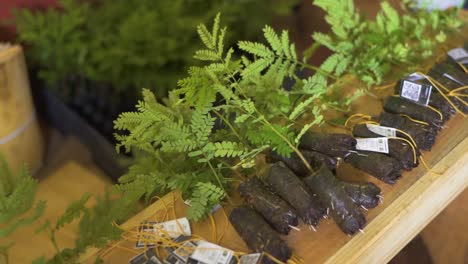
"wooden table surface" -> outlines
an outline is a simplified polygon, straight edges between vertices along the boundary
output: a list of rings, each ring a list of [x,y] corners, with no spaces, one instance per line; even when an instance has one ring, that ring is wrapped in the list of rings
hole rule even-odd
[[[424,158],[433,172],[428,172],[422,165],[410,172],[404,172],[402,179],[392,186],[380,182],[368,175],[345,164],[339,169],[338,174],[341,178],[366,180],[374,182],[383,190],[384,202],[376,208],[366,212],[368,223],[363,232],[350,238],[342,233],[331,219],[322,221],[317,232],[310,231],[303,225],[298,226],[302,231],[291,231],[290,235],[284,237],[296,255],[308,263],[382,263],[388,261],[431,221],[441,210],[461,192],[468,186],[468,121],[460,116],[456,116],[446,124],[451,129],[444,129],[440,134],[432,151],[424,153]],[[177,218],[185,215],[186,206],[177,194],[171,193],[156,202],[121,226],[126,229],[137,226],[144,221],[161,220],[161,216],[165,210],[163,206],[174,207]],[[216,223],[216,232],[219,236],[226,228],[226,232],[219,244],[233,250],[246,252],[248,249],[231,225],[227,222],[222,212],[218,211],[214,215]],[[90,249],[80,260],[85,263],[92,263],[95,257],[106,252],[102,257],[105,263],[123,263],[123,259],[129,259],[136,254],[129,251],[116,248],[111,250],[103,249]],[[212,236],[213,228],[208,220],[200,223],[191,223],[193,233],[203,237],[207,240],[213,242],[217,241]],[[119,241],[119,247],[133,248],[133,243],[126,241]],[[231,208],[225,206],[227,212]],[[176,218],[172,215],[171,219]]]

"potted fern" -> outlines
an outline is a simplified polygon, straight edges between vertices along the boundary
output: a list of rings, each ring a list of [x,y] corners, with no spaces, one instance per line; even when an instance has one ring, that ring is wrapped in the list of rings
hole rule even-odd
[[[275,15],[286,13],[297,0],[283,1],[277,5],[272,5],[267,1],[177,1],[139,1],[135,3],[123,0],[113,1],[88,2],[73,0],[60,0],[60,9],[52,9],[42,12],[35,12],[25,9],[16,11],[16,25],[18,33],[18,40],[28,46],[27,57],[38,85],[48,87],[60,100],[51,97],[48,91],[44,98],[51,101],[43,105],[54,105],[61,108],[57,109],[45,108],[54,124],[64,131],[80,134],[92,149],[97,145],[108,151],[98,151],[97,157],[109,156],[112,151],[109,143],[95,140],[104,136],[108,141],[113,142],[113,127],[112,122],[119,113],[130,109],[136,101],[139,89],[147,87],[163,98],[171,88],[176,87],[176,83],[188,64],[192,62],[191,54],[197,49],[194,25],[208,21],[219,11],[225,13],[226,21],[231,25],[236,25],[233,39],[242,38],[249,39],[255,36],[255,29],[271,21]],[[119,164],[107,165],[113,158],[100,162],[108,171]],[[66,107],[71,109],[87,122],[81,122],[75,115],[67,114]],[[118,170],[110,173],[116,177],[122,172]],[[64,120],[74,120],[73,124]]]

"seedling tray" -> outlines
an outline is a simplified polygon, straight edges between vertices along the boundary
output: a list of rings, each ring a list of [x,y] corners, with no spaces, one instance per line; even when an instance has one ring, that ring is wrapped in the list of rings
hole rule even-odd
[[[109,176],[116,181],[126,170],[124,163],[125,158],[120,156],[116,153],[115,148],[111,142],[110,142],[94,128],[50,91],[47,89],[33,89],[35,93],[35,101],[36,107],[41,115],[49,125],[56,128],[62,133],[76,136],[83,143],[87,146],[91,153],[96,164]]]

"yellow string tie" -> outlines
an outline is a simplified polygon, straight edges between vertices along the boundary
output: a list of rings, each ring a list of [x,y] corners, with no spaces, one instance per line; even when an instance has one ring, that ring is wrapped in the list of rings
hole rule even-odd
[[[407,115],[403,114],[399,114],[399,115],[404,117],[412,121],[413,122],[421,124],[428,126],[429,126],[429,122],[428,124],[427,122],[415,119]]]
[[[348,124],[351,120],[356,118],[363,119],[371,120],[373,118],[369,115],[368,115],[357,113],[358,114],[354,114],[348,117],[347,121],[346,119],[344,126],[349,128],[348,125]]]
[[[390,139],[395,139],[404,141],[410,146],[411,146],[413,154],[414,165],[415,164],[417,163],[417,153],[415,145],[414,147],[413,145],[410,141],[404,138],[398,137],[387,137]]]
[[[441,86],[439,87],[436,83],[437,82],[434,82],[433,78],[422,73],[418,72],[415,73],[419,74],[427,79],[438,91],[449,104],[459,113],[464,117],[466,117],[466,115],[449,99],[441,89],[440,87],[442,87],[444,87],[446,91],[448,89],[439,83],[437,83]],[[437,110],[437,111],[439,114],[441,118],[442,121],[443,117],[443,116],[441,112]],[[435,108],[431,107],[434,110],[436,110]],[[457,89],[459,89],[458,87]]]
[[[371,88],[374,90],[384,90],[395,86],[397,82],[393,82],[385,85],[378,86]]]
[[[278,264],[288,264],[286,263],[285,263],[279,260],[267,252],[264,252],[262,253],[274,262]]]
[[[457,62],[458,65],[462,68],[465,73],[468,73],[468,69],[462,64]]]

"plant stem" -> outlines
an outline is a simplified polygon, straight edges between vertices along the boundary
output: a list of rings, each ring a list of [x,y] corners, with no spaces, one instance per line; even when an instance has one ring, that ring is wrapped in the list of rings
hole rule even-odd
[[[233,201],[232,200],[226,191],[222,183],[218,174],[215,169],[212,165],[210,161],[207,162],[215,177],[219,185],[224,191],[226,193],[226,197],[231,205],[232,203],[233,205]]]
[[[229,126],[229,127],[240,141],[243,141],[239,134],[228,120],[221,114],[218,111],[214,110],[213,111],[225,124]]]
[[[298,156],[310,172],[314,172],[314,171],[310,165],[300,151],[285,137],[278,131],[277,131],[269,121],[264,118],[263,118],[262,122],[266,125],[282,139],[283,139],[283,141],[289,145],[289,146]]]
[[[334,75],[321,69],[318,67],[305,63],[297,61],[296,62],[296,63],[305,68],[307,68],[315,71],[325,75],[328,77],[333,79],[336,80],[339,78]]]

